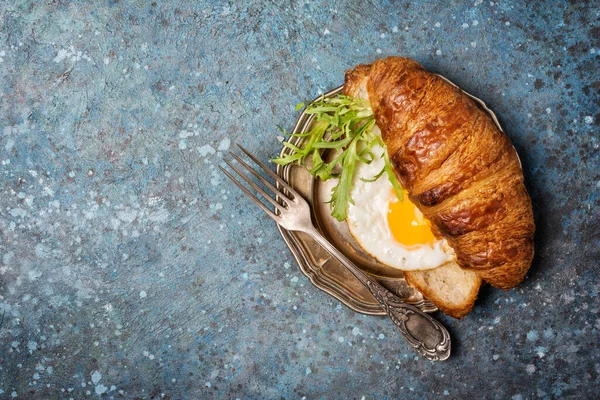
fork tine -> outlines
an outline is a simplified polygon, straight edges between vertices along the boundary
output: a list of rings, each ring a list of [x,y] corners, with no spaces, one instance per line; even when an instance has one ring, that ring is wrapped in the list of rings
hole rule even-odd
[[[270,210],[253,194],[241,183],[232,175],[226,170],[220,166],[219,167],[237,186],[257,204],[267,215],[277,222],[278,217]]]
[[[303,198],[295,190],[269,168],[244,148],[238,144],[236,145],[249,157],[257,164],[274,179],[290,192],[294,197],[299,198]]]
[[[267,201],[275,207],[281,212],[284,211],[284,206],[278,203],[268,194],[241,171],[233,165],[227,160],[222,160],[242,178],[255,190],[259,192]],[[262,180],[265,180],[253,170],[246,164],[244,163],[249,170],[253,172],[254,175],[258,177]],[[274,188],[271,188],[277,193],[281,193]]]
[[[288,200],[288,197],[280,190],[275,187],[267,180],[263,177],[253,168],[240,158],[240,157],[230,151],[229,154],[239,163],[243,166],[256,177],[271,190],[276,194],[283,198],[283,200]]]

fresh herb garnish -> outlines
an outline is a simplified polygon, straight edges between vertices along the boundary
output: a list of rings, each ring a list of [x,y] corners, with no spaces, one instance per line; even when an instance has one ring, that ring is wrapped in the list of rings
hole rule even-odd
[[[341,221],[346,219],[348,204],[353,203],[350,194],[353,184],[354,173],[357,162],[370,163],[377,157],[383,157],[385,162],[383,170],[372,179],[375,180],[386,173],[398,198],[403,199],[402,189],[395,175],[386,151],[380,155],[373,154],[372,149],[376,145],[386,148],[380,135],[373,133],[372,129],[375,124],[373,113],[368,102],[361,99],[343,95],[338,95],[331,98],[321,98],[307,106],[306,113],[315,116],[310,131],[300,134],[293,134],[289,136],[304,138],[297,146],[286,141],[282,144],[294,151],[290,154],[276,158],[272,161],[281,165],[293,164],[304,166],[312,176],[317,177],[323,181],[333,178],[339,178],[337,185],[333,188],[330,203],[332,210],[332,216]],[[335,152],[330,162],[326,162],[323,158],[323,152],[327,148]],[[296,106],[297,111],[305,105],[301,103]],[[283,134],[287,134],[281,127]]]

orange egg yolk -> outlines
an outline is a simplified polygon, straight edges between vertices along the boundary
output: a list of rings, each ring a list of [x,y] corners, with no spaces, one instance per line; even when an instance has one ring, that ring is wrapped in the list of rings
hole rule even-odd
[[[404,191],[404,198],[400,202],[392,189],[388,209],[387,220],[389,228],[395,240],[403,245],[408,246],[422,245],[434,242],[436,239],[431,230],[429,223],[420,211],[408,198],[408,193]]]

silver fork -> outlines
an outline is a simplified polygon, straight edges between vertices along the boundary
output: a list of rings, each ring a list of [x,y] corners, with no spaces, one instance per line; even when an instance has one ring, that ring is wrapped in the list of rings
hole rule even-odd
[[[420,354],[429,360],[436,361],[446,360],[450,356],[451,344],[449,333],[441,323],[416,307],[406,303],[363,272],[317,231],[312,222],[310,208],[308,204],[291,186],[245,149],[238,145],[241,150],[287,191],[287,194],[278,189],[243,160],[233,153],[229,153],[242,167],[253,175],[277,196],[285,204],[280,204],[228,160],[223,161],[266,200],[275,208],[274,212],[266,206],[246,187],[229,172],[221,166],[218,167],[274,221],[285,229],[304,232],[311,236],[345,266],[372,294],[383,307],[406,341]]]

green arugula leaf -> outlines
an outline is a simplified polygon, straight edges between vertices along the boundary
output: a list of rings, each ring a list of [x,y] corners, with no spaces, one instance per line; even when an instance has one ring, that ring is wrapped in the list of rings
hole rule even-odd
[[[360,179],[365,182],[373,182],[377,180],[386,172],[385,168],[384,167],[381,171],[372,178],[370,179],[366,178],[362,178],[362,176]]]
[[[331,98],[321,98],[306,106],[306,113],[313,116],[314,120],[309,131],[299,134],[292,134],[287,136],[303,138],[298,146],[285,141],[283,145],[289,148],[294,152],[271,160],[280,165],[294,164],[304,166],[311,175],[325,181],[332,178],[338,178],[338,184],[333,188],[330,203],[332,214],[339,221],[346,220],[348,205],[353,203],[350,195],[353,185],[353,178],[357,162],[369,164],[377,157],[371,150],[376,145],[386,148],[380,136],[373,133],[372,129],[375,124],[373,113],[368,102],[364,100],[343,95],[338,95]],[[403,199],[402,189],[395,175],[386,150],[381,156],[385,162],[384,169],[372,179],[362,179],[366,181],[373,181],[386,173],[399,199]],[[329,163],[322,158],[322,152],[326,150],[335,151],[335,156]],[[304,103],[299,103],[296,107],[297,111],[304,107]],[[279,127],[282,132],[287,135],[284,129]]]
[[[398,199],[403,202],[404,198],[403,190],[395,174],[392,166],[386,149],[383,155],[385,163],[384,168],[385,171]]]
[[[348,202],[353,204],[349,193],[352,188],[352,183],[356,162],[356,140],[353,140],[346,150],[342,165],[342,171],[339,178],[338,184],[333,188],[331,200],[332,212],[332,216],[339,221],[346,220],[347,214]]]

